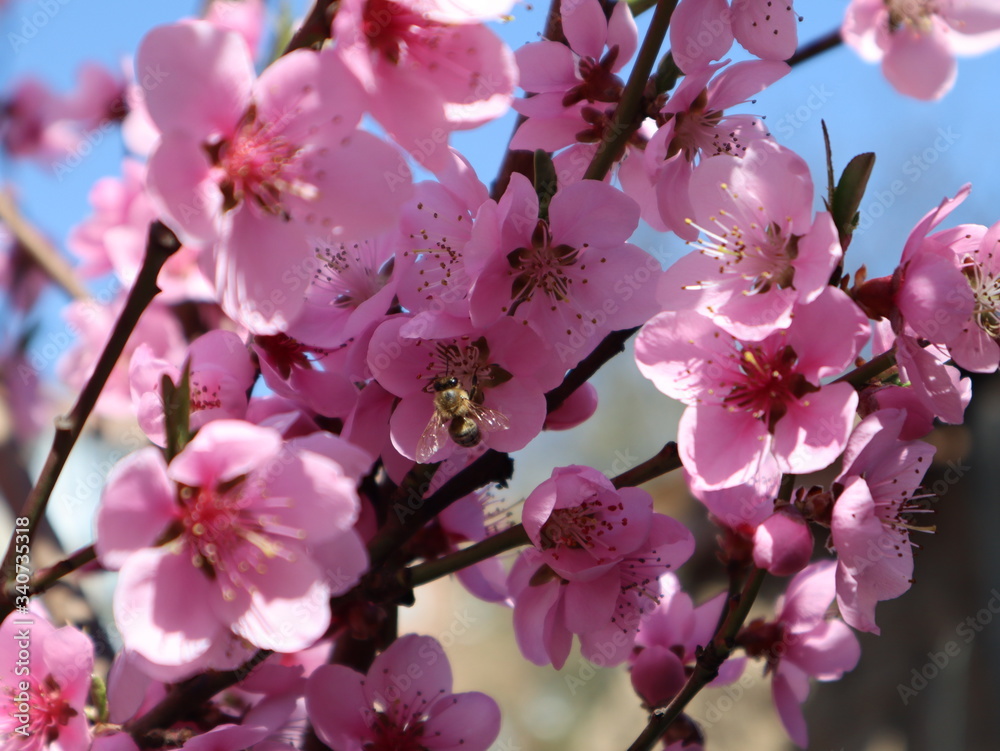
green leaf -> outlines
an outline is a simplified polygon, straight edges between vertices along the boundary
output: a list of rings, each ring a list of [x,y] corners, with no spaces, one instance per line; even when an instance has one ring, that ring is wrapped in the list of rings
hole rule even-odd
[[[850,242],[852,233],[857,227],[859,216],[858,211],[875,162],[875,154],[870,152],[856,155],[845,168],[833,193],[831,212],[840,237],[841,246],[846,250]]]
[[[190,359],[185,364],[179,384],[174,384],[168,375],[164,374],[161,380],[161,388],[164,406],[166,445],[166,457],[168,462],[181,452],[191,439],[190,424]]]
[[[108,722],[108,713],[107,690],[106,685],[102,678],[97,674],[93,674],[90,690],[90,702],[93,706],[95,711],[95,721],[99,723],[104,723]]]

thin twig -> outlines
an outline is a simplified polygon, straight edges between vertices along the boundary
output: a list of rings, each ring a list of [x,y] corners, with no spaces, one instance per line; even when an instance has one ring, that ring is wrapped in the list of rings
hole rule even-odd
[[[142,748],[149,748],[143,741],[146,735],[162,728],[169,728],[185,712],[208,700],[220,692],[243,680],[261,663],[274,652],[267,650],[258,650],[248,661],[234,670],[224,671],[210,671],[193,677],[174,686],[164,699],[145,714],[127,723],[124,728]]]
[[[587,381],[605,364],[616,355],[624,351],[625,344],[630,337],[638,331],[639,327],[611,332],[596,346],[594,350],[566,375],[562,383],[546,394],[546,404],[548,413],[555,411],[574,392]]]
[[[397,503],[391,508],[385,524],[369,544],[370,567],[373,571],[378,568],[397,550],[427,523],[452,503],[488,484],[508,482],[513,473],[513,462],[507,454],[490,450],[459,472],[428,498],[420,498],[411,503]]]
[[[843,42],[842,37],[839,29],[834,29],[813,41],[801,46],[792,57],[787,60],[788,65],[794,66],[813,58],[824,52],[837,47]]]
[[[612,479],[612,483],[616,488],[629,487],[634,487],[682,467],[676,442],[668,442],[655,456]]]
[[[621,156],[629,139],[641,124],[643,115],[641,108],[648,80],[659,55],[677,0],[659,0],[632,70],[609,126],[611,138],[601,142],[594,157],[584,175],[584,179],[603,180],[613,165]]]
[[[530,545],[531,541],[522,525],[518,524],[461,550],[409,568],[409,584],[414,587],[440,578],[520,546]]]
[[[96,550],[92,544],[78,550],[69,556],[48,567],[37,572],[30,585],[30,594],[34,596],[43,593],[65,576],[81,568],[96,559]]]
[[[57,284],[75,299],[87,299],[89,294],[68,263],[40,232],[19,213],[10,191],[0,189],[0,219],[17,241],[22,249],[34,262],[42,270]]]
[[[69,414],[58,419],[52,445],[38,480],[27,498],[19,516],[27,518],[29,540],[33,538],[55,485],[73,447],[81,434],[85,424],[142,313],[160,290],[155,282],[164,263],[181,246],[176,237],[162,222],[156,221],[150,227],[146,251],[142,266],[109,339],[77,401]],[[0,618],[5,617],[13,606],[7,588],[14,566],[16,547],[12,538],[0,574],[3,595],[0,599]]]
[[[895,349],[893,348],[873,358],[865,364],[846,374],[836,379],[834,383],[844,382],[851,384],[857,391],[868,385],[871,380],[893,367],[896,363]]]
[[[735,636],[741,628],[758,593],[766,572],[755,568],[747,579],[741,595],[729,599],[729,610],[723,623],[710,643],[698,652],[695,668],[680,691],[662,711],[654,713],[646,727],[627,751],[650,751],[695,695],[718,675],[719,668],[732,653]]]
[[[287,54],[295,50],[316,47],[331,37],[331,26],[336,4],[335,0],[316,0],[309,14],[298,29],[292,36],[282,55]]]

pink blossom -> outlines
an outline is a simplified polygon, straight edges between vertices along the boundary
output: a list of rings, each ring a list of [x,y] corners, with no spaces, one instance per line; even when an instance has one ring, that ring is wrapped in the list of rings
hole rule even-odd
[[[304,406],[320,415],[343,418],[351,412],[358,397],[358,391],[352,380],[343,367],[348,354],[345,348],[330,350],[310,346],[284,334],[254,336],[251,341],[251,348],[258,357],[258,361],[264,381],[275,393]]]
[[[750,656],[767,658],[766,670],[773,671],[772,695],[783,724],[793,742],[804,749],[808,744],[807,729],[800,706],[809,695],[809,677],[822,681],[836,680],[855,667],[860,657],[860,646],[856,637],[847,625],[838,620],[826,620],[826,613],[835,596],[834,561],[826,560],[811,564],[792,579],[786,592],[776,604],[777,618],[772,624],[757,620],[745,627],[737,637],[737,643],[743,646]]]
[[[948,242],[942,242],[942,234],[927,235],[969,196],[971,186],[966,184],[951,198],[944,198],[940,205],[927,213],[910,232],[903,249],[899,266],[892,277],[891,288],[894,293],[894,303],[903,319],[890,318],[896,332],[911,332],[936,344],[944,344],[957,337],[974,312],[975,303],[972,291]],[[961,237],[948,239],[964,248],[971,245]]]
[[[1000,9],[990,2],[954,0],[853,0],[847,9],[842,29],[843,40],[869,62],[881,62],[883,74],[891,85],[902,94],[925,100],[934,100],[942,97],[953,87],[957,74],[955,55],[978,55],[1000,45]]]
[[[75,88],[65,96],[61,105],[63,116],[75,122],[82,131],[90,131],[110,122],[120,121],[125,116],[125,82],[121,73],[116,74],[97,62],[85,62],[77,72],[77,82]]]
[[[213,329],[191,343],[183,362],[188,365],[190,372],[190,408],[189,423],[192,431],[196,431],[211,420],[227,418],[243,419],[247,406],[247,392],[253,385],[256,373],[245,344],[234,332]],[[179,385],[182,377],[181,367],[157,357],[149,346],[142,342],[134,351],[129,368],[130,388],[140,426],[152,442],[160,446],[166,445],[165,419],[162,389],[162,377],[167,374],[175,385]]]
[[[94,278],[113,271],[120,282],[128,288],[133,284],[144,258],[150,223],[159,217],[144,187],[146,167],[134,159],[125,159],[122,164],[122,178],[107,177],[98,180],[91,189],[89,199],[95,214],[72,229],[67,242],[69,249],[84,262],[79,272],[85,277]],[[157,282],[162,291],[160,299],[171,303],[186,300],[214,301],[214,289],[197,264],[201,250],[198,246],[185,244],[169,258],[160,273]]]
[[[756,528],[753,537],[753,559],[756,566],[763,569],[776,576],[789,576],[800,571],[809,563],[814,547],[813,537],[807,522],[792,505],[778,510]]]
[[[749,61],[730,65],[719,63],[685,76],[660,111],[660,126],[647,145],[643,156],[645,168],[655,189],[655,203],[649,212],[643,202],[643,217],[660,229],[670,229],[685,240],[697,239],[697,229],[688,223],[694,216],[690,195],[692,174],[698,162],[717,155],[744,157],[749,144],[769,137],[762,121],[756,115],[724,114],[726,110],[741,104],[785,75],[790,69],[785,63],[771,61]]]
[[[341,0],[333,24],[334,49],[323,57],[328,66],[340,60],[364,88],[363,106],[412,157],[434,171],[445,166],[448,159],[447,138],[451,130],[477,127],[507,112],[517,80],[517,68],[511,52],[495,34],[479,22],[486,18],[496,18],[511,2],[491,2],[486,5],[425,0]]]
[[[968,284],[974,301],[974,306],[969,317],[963,320],[960,331],[949,340],[933,339],[946,344],[949,353],[956,364],[968,371],[988,373],[995,372],[1000,364],[1000,270],[1000,221],[989,228],[977,225],[963,225],[931,235],[928,239],[940,243],[940,247],[946,248]],[[954,296],[959,290],[952,290]]]
[[[561,5],[562,28],[567,42],[542,41],[523,45],[515,54],[521,73],[520,87],[536,96],[514,101],[514,108],[527,118],[519,127],[511,142],[511,148],[531,150],[539,148],[554,152],[569,146],[567,150],[554,157],[560,184],[579,181],[603,141],[625,84],[617,74],[630,61],[638,46],[638,32],[627,3],[615,3],[609,19],[598,0],[574,0]],[[622,169],[627,164],[639,165],[641,159],[627,159],[632,149],[628,147],[622,158]],[[643,142],[646,136],[638,136],[630,146]]]
[[[703,161],[691,174],[690,195],[692,214],[687,221],[704,235],[695,245],[699,252],[684,256],[666,271],[659,288],[660,303],[668,310],[692,309],[711,317],[721,327],[740,339],[759,340],[790,324],[793,306],[798,302],[811,303],[826,287],[831,274],[843,255],[831,215],[825,211],[812,220],[813,187],[807,164],[795,153],[769,141],[751,142],[743,159],[713,158]]]
[[[537,196],[528,179],[515,173],[499,203],[486,203],[480,211],[470,243],[489,257],[473,289],[471,300],[472,323],[484,327],[505,316],[537,330],[562,369],[574,366],[609,332],[641,324],[655,311],[654,287],[661,274],[659,262],[626,241],[638,224],[639,208],[627,195],[601,182],[586,180],[560,189],[552,199],[546,220],[539,217]]]
[[[854,628],[879,634],[874,618],[876,602],[898,597],[911,587],[913,570],[910,530],[916,528],[910,517],[923,511],[915,503],[919,486],[935,452],[934,447],[921,441],[899,440],[906,414],[898,410],[882,410],[866,417],[855,429],[845,450],[842,471],[834,485],[837,495],[831,524],[832,542],[838,553],[837,577],[837,599],[843,619]]]
[[[622,559],[646,541],[652,516],[653,498],[644,490],[630,487],[616,489],[603,473],[586,466],[571,466],[555,469],[550,479],[542,483],[525,499],[522,514],[524,528],[532,542],[542,553],[541,559],[557,573],[565,578],[592,577]]]
[[[409,237],[408,249],[397,257],[397,294],[401,305],[416,317],[444,314],[457,318],[469,317],[469,292],[486,259],[480,254],[465,251],[472,234],[474,221],[480,207],[489,200],[488,191],[464,158],[453,151],[452,169],[439,175],[439,181],[424,181],[416,185],[414,199],[403,208],[401,228]]]
[[[946,364],[948,354],[937,347],[921,347],[917,339],[909,335],[903,335],[896,338],[895,343],[896,360],[902,382],[906,383],[924,413],[928,413],[949,424],[961,424],[964,418],[964,412],[971,398],[971,379],[962,377],[957,368]]]
[[[472,327],[467,321],[439,318],[430,326],[407,327],[414,322],[398,317],[381,324],[369,344],[368,363],[375,378],[385,389],[401,398],[392,415],[390,427],[393,444],[401,454],[422,463],[441,460],[451,455],[460,445],[450,434],[451,418],[441,417],[435,405],[444,382],[452,378],[474,404],[472,418],[479,426],[479,438],[474,442],[501,451],[512,451],[522,448],[539,433],[545,418],[545,389],[555,386],[560,375],[540,369],[548,364],[538,356],[543,347],[537,336],[507,316],[483,330]]]
[[[694,538],[682,524],[665,515],[655,513],[645,530],[648,534],[640,545],[609,566],[597,566],[565,578],[548,565],[545,551],[534,548],[522,552],[511,570],[508,585],[514,604],[514,627],[519,648],[526,659],[538,665],[551,664],[558,670],[566,663],[574,633],[579,636],[582,654],[589,660],[605,665],[619,664],[627,658],[639,628],[642,615],[654,607],[660,596],[660,579],[667,571],[678,568],[694,551]]]
[[[345,70],[320,70],[319,56],[311,50],[299,50],[278,59],[257,78],[245,43],[237,33],[224,31],[203,20],[158,27],[145,36],[137,55],[137,70],[162,70],[160,83],[147,92],[146,107],[163,136],[149,161],[148,188],[162,216],[186,241],[214,242],[214,281],[226,312],[256,333],[273,334],[287,326],[303,307],[301,271],[310,267],[316,237],[364,237],[392,224],[409,192],[409,173],[394,149],[369,133],[355,130],[362,106]],[[393,174],[397,179],[390,186],[384,175]]]
[[[431,637],[409,634],[399,638],[374,660],[367,677],[343,665],[323,665],[315,671],[307,686],[306,701],[309,717],[319,737],[332,748],[355,751],[366,748],[405,749],[415,751],[485,751],[499,735],[501,714],[494,700],[479,692],[452,694],[452,669],[440,644]]]
[[[676,575],[669,571],[661,577],[660,584],[662,594],[659,604],[644,616],[636,640],[636,650],[630,658],[630,676],[633,687],[649,708],[663,706],[680,690],[687,678],[686,667],[695,664],[698,647],[705,647],[711,640],[727,598],[725,594],[719,594],[695,608],[689,595],[684,592]],[[742,658],[731,658],[720,666],[719,674],[709,685],[715,687],[729,684],[738,679],[744,668],[746,660]]]
[[[964,225],[928,234],[969,195],[970,186],[966,185],[952,198],[945,198],[939,207],[929,212],[911,232],[904,249],[900,265],[890,282],[902,322],[893,318],[894,329],[913,333],[930,342],[944,347],[959,366],[974,372],[994,372],[1000,364],[1000,347],[997,343],[998,329],[998,305],[1000,301],[1000,264],[994,251],[1000,241],[1000,223],[989,228],[979,225]]]
[[[352,528],[360,508],[354,485],[367,467],[358,464],[358,451],[325,434],[284,442],[276,431],[233,420],[216,420],[205,425],[168,467],[157,449],[142,449],[119,463],[109,476],[97,518],[97,553],[104,567],[120,570],[114,613],[126,647],[154,664],[187,669],[189,674],[222,660],[233,636],[259,648],[286,651],[303,650],[322,636],[330,623],[329,596],[347,591],[368,565],[363,545]],[[191,606],[180,610],[163,604],[179,598]],[[169,531],[167,543],[157,545]]]
[[[748,484],[758,475],[777,480],[781,472],[799,474],[821,469],[833,462],[846,444],[859,397],[848,383],[822,384],[821,379],[837,374],[850,365],[869,335],[867,320],[842,291],[827,287],[812,303],[796,306],[791,326],[758,342],[746,342],[729,335],[705,317],[689,311],[661,313],[644,326],[636,342],[636,358],[640,370],[660,391],[688,405],[679,424],[678,441],[682,462],[696,485],[711,490]],[[773,499],[777,485],[764,489]]]
[[[0,742],[6,751],[78,751],[89,748],[92,736],[85,713],[94,665],[94,646],[90,639],[71,625],[56,629],[44,618],[33,612],[21,613],[15,611],[0,624],[0,691],[4,696],[4,711],[0,716]],[[26,664],[23,655],[28,655]]]
[[[576,427],[592,417],[598,407],[598,395],[596,387],[589,381],[572,392],[561,405],[547,414],[543,430],[566,430]]]
[[[285,332],[291,337],[323,349],[334,349],[359,336],[366,330],[382,322],[393,304],[397,287],[396,258],[404,248],[402,232],[395,228],[368,239],[324,243],[315,248],[315,264],[310,278],[306,279],[305,303],[301,313]]]
[[[208,7],[205,19],[219,28],[237,32],[242,36],[252,56],[256,57],[259,51],[260,41],[265,29],[267,11],[264,0],[214,0]]]
[[[671,51],[678,66],[686,73],[692,73],[727,54],[735,39],[754,56],[768,60],[786,60],[795,52],[797,44],[797,23],[800,19],[792,8],[793,2],[772,3],[767,0],[732,0],[731,8],[727,0],[680,0],[671,19],[670,32]]]
[[[81,134],[74,124],[64,118],[61,98],[44,83],[34,78],[25,78],[19,82],[3,104],[0,114],[0,143],[6,153],[12,156],[34,158],[44,164],[49,165],[73,152],[80,142]]]

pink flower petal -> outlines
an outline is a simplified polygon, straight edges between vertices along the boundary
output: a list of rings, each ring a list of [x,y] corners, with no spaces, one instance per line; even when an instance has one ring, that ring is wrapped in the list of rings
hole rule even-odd
[[[249,105],[255,74],[249,50],[238,34],[221,30],[207,21],[188,21],[154,28],[142,40],[136,56],[136,79],[146,91],[146,106],[154,122],[162,132],[183,131],[202,142],[214,137],[231,135]]]
[[[135,452],[115,466],[108,475],[96,521],[96,550],[102,565],[113,570],[121,568],[129,556],[141,549],[153,546],[177,515],[176,489],[167,476],[167,467],[160,450],[149,447]]]
[[[115,620],[126,647],[156,663],[173,666],[190,666],[195,670],[214,642],[224,634],[225,629],[212,610],[210,603],[219,596],[214,583],[192,566],[189,554],[181,552],[176,555],[163,548],[139,550],[127,560],[120,571],[114,604]]]
[[[604,49],[607,33],[607,21],[600,3],[595,0],[565,0],[561,5],[561,15],[564,33],[573,51],[582,56],[599,60]]]
[[[755,56],[769,60],[786,60],[794,54],[797,46],[797,27],[798,17],[793,8],[791,0],[787,2],[771,2],[767,0],[733,0],[732,8],[733,22],[733,32],[738,42]]]
[[[901,93],[923,100],[935,100],[940,98],[952,88],[957,76],[957,64],[948,46],[947,33],[941,28],[944,24],[937,17],[932,17],[933,29],[927,34],[914,31],[905,25],[891,33],[891,42],[882,61],[882,70],[887,80]]]
[[[725,0],[680,0],[672,16],[669,30],[671,51],[677,64],[683,71],[693,73],[712,61],[720,59],[731,49],[734,38],[731,23],[733,14]]]
[[[306,686],[306,708],[313,727],[321,739],[332,748],[349,748],[360,740],[371,736],[370,723],[373,714],[367,699],[364,688],[365,680],[363,675],[342,665],[322,665],[313,672]]]
[[[163,137],[149,159],[147,185],[150,197],[164,216],[164,221],[176,231],[183,242],[211,242],[216,238],[219,230],[215,219],[221,212],[223,196],[213,175],[208,161],[195,138],[184,132],[170,132]]]
[[[205,425],[179,455],[170,464],[167,474],[175,481],[193,487],[212,487],[217,484],[231,480],[255,470],[264,470],[281,455],[281,435],[272,429],[256,426],[239,420],[218,420]],[[219,446],[226,446],[226,452],[220,452]]]
[[[486,751],[499,734],[501,723],[500,710],[495,701],[487,695],[477,692],[469,692],[445,697],[433,705],[429,711],[430,716],[425,723],[421,743],[430,751]]]
[[[448,660],[440,644],[432,637],[409,634],[399,638],[374,660],[365,683],[365,694],[370,704],[381,704],[393,720],[401,726],[409,719],[410,708],[420,706],[430,697],[450,694],[452,687],[452,674]]]

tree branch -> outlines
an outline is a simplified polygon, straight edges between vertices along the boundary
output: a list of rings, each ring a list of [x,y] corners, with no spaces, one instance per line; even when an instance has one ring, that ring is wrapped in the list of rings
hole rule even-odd
[[[245,663],[236,669],[228,671],[209,671],[177,684],[170,691],[159,703],[145,714],[125,724],[124,729],[136,740],[140,748],[150,748],[150,744],[145,742],[146,736],[161,729],[169,728],[186,711],[201,704],[227,688],[243,680],[261,663],[273,653],[268,650],[259,650]]]
[[[68,415],[57,419],[56,430],[52,445],[38,480],[29,495],[19,515],[28,519],[29,537],[33,538],[56,482],[102,390],[142,313],[159,291],[155,281],[165,261],[181,246],[176,237],[162,222],[156,221],[150,227],[146,251],[142,266],[109,339],[76,403]],[[6,616],[12,607],[12,600],[7,589],[14,566],[16,545],[12,539],[7,551],[0,574],[3,585],[0,601],[0,618]]]
[[[336,11],[336,0],[317,0],[300,27],[292,36],[282,55],[287,54],[297,49],[312,48],[319,45],[331,36],[331,28],[333,17]]]
[[[377,569],[397,550],[428,522],[452,503],[488,484],[505,484],[513,475],[513,462],[507,454],[488,449],[483,455],[459,472],[428,498],[412,497],[405,502],[399,500],[391,508],[385,524],[369,544],[370,570]]]
[[[839,29],[834,29],[813,41],[801,46],[792,57],[787,60],[788,66],[794,66],[813,58],[824,52],[837,47],[842,43],[842,37]]]
[[[634,487],[682,467],[676,442],[670,441],[655,456],[612,479],[613,486],[619,489],[623,487]]]
[[[647,32],[609,127],[611,138],[601,142],[591,163],[584,174],[584,179],[603,180],[616,160],[620,158],[630,137],[635,133],[642,121],[641,107],[646,87],[668,29],[677,0],[659,0],[655,9]]]
[[[561,384],[546,394],[546,404],[548,413],[555,411],[578,388],[595,374],[605,363],[624,350],[626,341],[638,331],[639,327],[611,332],[605,337],[590,354],[568,373]]]

